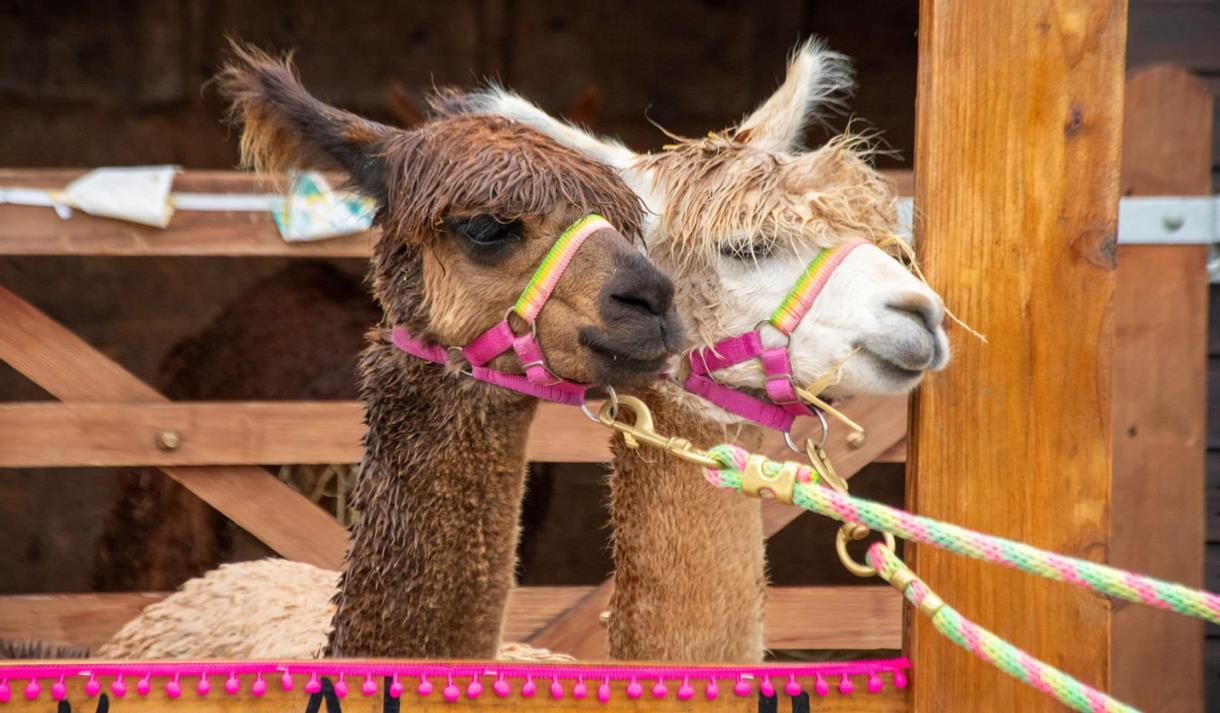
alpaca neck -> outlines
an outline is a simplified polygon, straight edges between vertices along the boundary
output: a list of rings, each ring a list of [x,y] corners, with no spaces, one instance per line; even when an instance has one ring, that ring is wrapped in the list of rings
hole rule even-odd
[[[537,401],[472,381],[398,351],[384,333],[378,333],[362,358],[363,396],[369,428],[354,502],[362,514],[354,528],[339,592],[328,654],[332,656],[492,658],[497,650],[506,599],[513,581],[520,509],[526,470],[525,442]]]
[[[763,531],[758,501],[707,485],[701,468],[654,449],[629,450],[615,438],[611,495],[615,572],[609,631],[611,657],[626,659],[715,662],[760,662],[763,654],[763,600],[766,584]],[[697,406],[669,391],[673,385],[657,385],[643,395],[660,433],[688,438],[700,448],[728,440],[724,425],[699,412]],[[739,440],[748,447],[756,447],[760,439],[757,430],[749,429]]]

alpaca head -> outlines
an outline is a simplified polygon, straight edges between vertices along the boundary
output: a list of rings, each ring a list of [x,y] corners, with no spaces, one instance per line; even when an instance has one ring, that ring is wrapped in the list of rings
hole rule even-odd
[[[232,100],[234,117],[244,125],[241,143],[243,160],[261,171],[320,164],[344,170],[354,187],[378,202],[382,236],[373,250],[372,285],[388,321],[426,340],[445,345],[465,345],[504,317],[556,240],[570,225],[592,212],[602,215],[615,227],[598,231],[578,250],[534,324],[550,368],[560,377],[586,382],[615,383],[652,376],[681,344],[681,329],[673,306],[673,285],[630,244],[640,237],[642,210],[639,199],[612,170],[520,124],[496,117],[471,115],[442,118],[406,131],[375,123],[320,102],[305,91],[289,62],[238,46],[235,60],[219,75],[221,90]],[[515,368],[510,357],[502,357],[496,368]]]
[[[678,288],[679,311],[700,348],[748,330],[767,320],[819,250],[860,238],[872,242],[849,253],[791,336],[790,347],[796,379],[806,384],[838,368],[837,378],[826,392],[833,397],[862,393],[901,393],[916,387],[925,372],[944,368],[950,355],[942,323],[944,308],[939,296],[878,246],[898,228],[895,187],[869,164],[863,140],[841,135],[816,150],[801,149],[806,124],[822,110],[837,104],[852,80],[845,58],[812,41],[797,49],[781,87],[735,128],[702,139],[680,140],[661,153],[638,155],[619,143],[554,119],[523,98],[498,89],[467,95],[450,107],[508,117],[538,129],[567,145],[617,169],[651,209],[645,232],[649,257],[672,276]],[[749,389],[763,386],[763,373],[752,365],[740,365],[715,373],[719,381]],[[764,326],[763,339],[768,346],[783,345],[783,336]]]

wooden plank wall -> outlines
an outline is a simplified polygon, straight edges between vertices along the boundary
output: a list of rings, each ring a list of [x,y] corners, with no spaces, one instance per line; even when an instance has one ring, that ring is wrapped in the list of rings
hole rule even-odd
[[[1110,562],[1116,566],[1195,586],[1203,585],[1204,513],[1197,494],[1204,486],[1204,456],[1208,245],[1123,245],[1119,247],[1115,311],[1116,352],[1114,356],[1114,470]],[[1212,101],[1200,79],[1175,66],[1159,65],[1135,71],[1127,83],[1124,123],[1122,187],[1123,195],[1208,195],[1211,189],[1210,154]],[[1201,713],[1204,709],[1203,623],[1138,606],[1114,606],[1112,658],[1112,693],[1137,708],[1175,713]]]
[[[1220,115],[1220,3],[1213,0],[1130,0],[1129,9],[1127,62],[1129,70],[1135,71],[1153,64],[1171,63],[1184,68],[1200,78],[1211,94],[1215,117]],[[1209,394],[1207,452],[1206,538],[1207,560],[1205,587],[1214,591],[1220,588],[1220,424],[1216,423],[1220,416],[1220,310],[1220,287],[1212,286],[1211,293],[1208,389]],[[1206,661],[1207,710],[1220,710],[1220,628],[1212,626],[1208,630]],[[1211,142],[1212,186],[1220,189],[1220,122],[1213,121]]]
[[[1132,71],[1151,64],[1170,63],[1178,65],[1201,77],[1208,87],[1216,105],[1220,108],[1220,4],[1214,0],[1129,0],[1129,15],[1128,66]],[[1212,156],[1214,185],[1220,186],[1220,123],[1213,126]]]

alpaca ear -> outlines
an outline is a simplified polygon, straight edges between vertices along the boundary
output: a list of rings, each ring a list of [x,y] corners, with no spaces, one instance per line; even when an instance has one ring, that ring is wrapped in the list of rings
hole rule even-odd
[[[446,98],[441,108],[479,114],[495,115],[519,122],[596,161],[608,165],[621,172],[631,167],[638,155],[616,140],[596,135],[574,124],[553,117],[521,96],[498,87]]]
[[[360,117],[321,102],[306,91],[299,79],[289,57],[276,58],[259,50],[233,43],[234,57],[216,77],[220,90],[231,103],[230,117],[242,125],[241,148],[242,163],[261,171],[280,171],[292,168],[316,167],[320,164],[341,169],[350,175],[353,186],[385,206],[388,201],[387,170],[384,148],[393,136],[404,132]]]
[[[780,151],[796,151],[802,147],[804,131],[808,123],[827,110],[842,109],[845,97],[853,87],[852,71],[847,57],[829,50],[820,40],[811,39],[797,49],[790,60],[784,82],[771,96],[738,126],[736,136],[740,140]]]

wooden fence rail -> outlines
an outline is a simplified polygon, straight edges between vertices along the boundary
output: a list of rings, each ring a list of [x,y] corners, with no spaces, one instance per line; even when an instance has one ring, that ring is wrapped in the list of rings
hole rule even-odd
[[[896,592],[885,586],[854,587],[774,587],[769,589],[765,634],[768,647],[779,649],[898,649],[901,645],[901,602]],[[133,593],[26,595],[0,595],[0,638],[14,640],[51,640],[92,648],[99,646],[146,606],[163,598],[165,593]],[[510,595],[504,636],[507,641],[533,640],[557,618],[588,598],[594,586],[517,587]]]
[[[358,402],[286,402],[67,403],[0,403],[0,468],[65,467],[355,463],[360,461],[364,431],[363,408]],[[603,463],[610,460],[609,432],[601,425],[575,415],[572,408],[544,403],[531,426],[527,452],[530,462]],[[879,400],[895,433],[905,432],[905,421],[902,400]],[[768,433],[764,446],[769,453],[784,455],[783,436]],[[900,462],[904,454],[900,444],[894,444],[873,462]],[[860,460],[854,452],[847,457]]]

